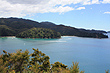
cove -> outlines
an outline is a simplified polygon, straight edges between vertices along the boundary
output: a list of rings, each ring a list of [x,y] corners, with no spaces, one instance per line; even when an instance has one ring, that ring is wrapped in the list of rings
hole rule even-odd
[[[1,37],[0,40],[0,51],[2,55],[2,51],[5,50],[10,53],[15,52],[16,52],[17,49],[21,49],[24,50],[28,49],[31,54],[33,52],[32,48],[37,48],[44,53],[50,57],[50,60],[51,64],[57,61],[62,62],[64,64],[69,66],[69,68],[72,64],[72,62],[79,62],[79,66],[80,70],[86,71],[84,72],[87,73],[105,73],[105,69],[106,70],[110,69],[110,38],[106,39],[99,39],[89,38],[85,38],[69,36],[62,36],[61,39],[24,39],[13,37]]]

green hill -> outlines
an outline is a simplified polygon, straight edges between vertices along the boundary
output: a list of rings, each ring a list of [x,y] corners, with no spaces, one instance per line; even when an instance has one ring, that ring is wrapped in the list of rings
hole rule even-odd
[[[23,38],[60,38],[61,36],[59,32],[56,32],[52,30],[44,28],[33,28],[31,29],[30,29],[26,31],[24,31],[18,34],[16,37]]]
[[[15,33],[16,32],[5,25],[0,25],[0,36],[13,36]]]
[[[103,34],[104,33],[108,33],[105,31],[93,30],[79,29],[74,27],[66,26],[65,26],[61,24],[62,25],[57,25],[53,23],[49,22],[41,22],[41,23],[34,21],[26,19],[18,18],[0,18],[0,25],[5,25],[9,28],[10,26],[10,30],[15,31],[15,33],[11,33],[6,36],[15,35],[16,35],[22,32],[30,29],[35,27],[36,28],[45,28],[53,30],[60,33],[62,36],[75,36],[82,37],[97,38],[108,38],[108,36]],[[0,36],[2,36],[1,34]]]

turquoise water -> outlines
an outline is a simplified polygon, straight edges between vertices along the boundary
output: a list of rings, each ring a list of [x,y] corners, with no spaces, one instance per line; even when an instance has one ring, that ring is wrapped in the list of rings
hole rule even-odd
[[[2,54],[2,50],[6,50],[6,51],[11,53],[17,51],[15,50],[20,49],[24,50],[28,49],[31,54],[33,52],[32,48],[37,48],[44,53],[50,57],[50,62],[53,63],[57,61],[61,62],[69,66],[71,66],[73,61],[75,62],[79,62],[80,71],[81,70],[85,71],[85,73],[105,73],[105,70],[110,70],[110,38],[106,39],[100,39],[86,38],[74,37],[68,36],[64,36],[60,39],[23,39],[12,37],[6,37],[8,38],[4,37],[0,38],[0,51]]]

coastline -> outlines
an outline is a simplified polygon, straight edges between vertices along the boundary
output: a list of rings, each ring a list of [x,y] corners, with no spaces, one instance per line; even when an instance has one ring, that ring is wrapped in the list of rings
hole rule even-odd
[[[64,37],[77,37],[82,38],[86,38],[89,39],[87,38],[96,39],[109,39],[110,37],[106,38],[97,38],[85,37],[73,36],[61,36],[61,38]]]
[[[60,38],[28,38],[29,39],[60,39]],[[0,36],[0,38],[7,38],[5,37],[9,38],[8,37],[18,38],[15,36]],[[65,35],[67,36],[61,36],[62,39],[62,37],[77,37],[79,36],[69,36]],[[96,39],[106,39],[110,38],[110,37],[106,38],[93,38]],[[89,37],[79,37],[81,38],[91,38]],[[27,38],[23,38],[23,39],[27,39]]]
[[[3,38],[8,37],[14,37],[15,38],[17,36],[0,36],[1,37]]]
[[[79,37],[77,36],[60,36],[63,37]]]

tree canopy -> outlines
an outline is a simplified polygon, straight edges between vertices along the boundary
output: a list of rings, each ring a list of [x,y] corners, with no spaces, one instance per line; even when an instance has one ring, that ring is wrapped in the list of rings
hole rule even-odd
[[[0,36],[13,36],[15,33],[16,32],[5,25],[0,25]]]
[[[15,37],[24,38],[60,38],[61,36],[59,32],[56,32],[52,30],[44,28],[33,28],[31,29],[20,33]]]

